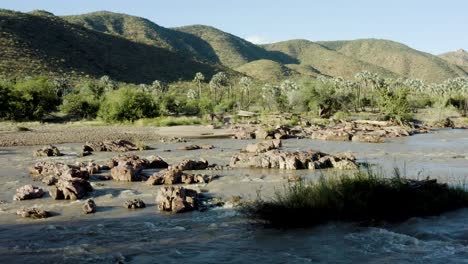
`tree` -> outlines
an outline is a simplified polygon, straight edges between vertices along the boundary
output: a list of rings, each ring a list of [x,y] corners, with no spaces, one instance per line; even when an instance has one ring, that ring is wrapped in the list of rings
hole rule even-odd
[[[222,98],[223,94],[222,93],[222,87],[225,87],[229,85],[229,80],[225,72],[218,72],[217,74],[213,75],[212,79],[211,79],[209,84],[211,89],[213,93],[214,99],[212,99],[216,102],[219,102]],[[218,95],[219,93],[219,97],[218,99]]]
[[[117,89],[118,87],[116,82],[111,79],[108,75],[103,75],[99,80],[99,85],[104,88],[105,93],[106,92],[109,92]]]
[[[246,107],[248,108],[251,102],[250,93],[250,91],[252,83],[253,83],[251,78],[249,77],[244,76],[239,80],[239,84],[241,88],[241,103],[242,107]],[[247,100],[244,99],[247,98]]]
[[[193,81],[197,83],[198,89],[198,98],[201,98],[202,93],[201,88],[201,83],[205,81],[205,77],[201,72],[197,72],[193,80]]]

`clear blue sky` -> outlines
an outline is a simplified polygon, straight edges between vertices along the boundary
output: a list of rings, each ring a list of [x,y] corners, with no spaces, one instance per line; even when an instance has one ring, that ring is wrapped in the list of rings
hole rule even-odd
[[[461,48],[468,49],[468,0],[388,0],[384,1],[374,0],[329,0],[325,1],[301,0],[169,0],[162,1],[157,0],[0,0],[0,7],[20,11],[30,11],[36,9],[43,9],[58,15],[78,14],[101,10],[125,13],[147,18],[162,26],[171,27],[194,24],[210,25],[255,42],[270,42],[300,38],[312,40],[336,40],[366,38],[380,38],[398,41],[420,50],[436,54]]]

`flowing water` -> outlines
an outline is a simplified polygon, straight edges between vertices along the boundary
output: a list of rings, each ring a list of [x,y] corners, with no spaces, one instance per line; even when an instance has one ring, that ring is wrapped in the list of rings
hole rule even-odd
[[[121,183],[110,181],[93,181],[95,190],[91,195],[98,206],[98,211],[91,215],[83,215],[81,211],[82,201],[54,201],[47,195],[41,199],[26,201],[11,201],[16,188],[32,182],[27,173],[27,168],[39,160],[53,160],[71,162],[92,160],[99,162],[109,159],[116,153],[97,153],[90,157],[76,158],[74,154],[80,150],[81,144],[63,144],[57,146],[67,155],[55,158],[32,158],[32,151],[38,147],[0,148],[0,199],[8,202],[0,206],[0,263],[141,263],[360,263],[468,263],[468,208],[439,216],[424,218],[414,218],[402,223],[378,227],[364,227],[353,224],[333,223],[312,228],[295,230],[274,230],[253,225],[231,208],[223,207],[201,212],[193,212],[175,215],[159,213],[153,201],[160,186],[147,186],[143,183]],[[406,175],[419,178],[430,176],[452,184],[465,184],[468,173],[468,130],[442,130],[435,133],[389,140],[383,144],[344,142],[330,142],[300,139],[283,140],[284,150],[315,149],[330,153],[349,151],[355,153],[359,161],[375,164],[390,173],[396,165]],[[213,195],[255,197],[258,191],[267,197],[285,185],[287,176],[292,172],[309,179],[319,178],[321,172],[243,169],[226,171],[208,172],[221,175],[218,179],[208,184],[190,186],[196,189],[203,189]],[[153,149],[137,153],[141,156],[158,154],[171,164],[186,159],[204,157],[212,163],[227,164],[231,156],[249,141],[216,139],[211,140],[194,140],[188,144],[212,144],[217,147],[212,150],[178,151],[177,147],[185,144],[150,144]],[[49,219],[39,220],[20,219],[15,214],[17,208],[33,206],[51,211],[57,214]],[[123,208],[122,204],[130,198],[142,198],[147,204],[147,208],[133,211]],[[46,188],[37,182],[33,184]]]

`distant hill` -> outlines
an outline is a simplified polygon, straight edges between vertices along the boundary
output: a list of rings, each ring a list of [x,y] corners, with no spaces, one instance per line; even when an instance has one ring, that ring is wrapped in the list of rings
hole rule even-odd
[[[269,52],[260,47],[241,38],[209,26],[197,25],[188,26],[170,29],[158,25],[144,18],[122,14],[103,11],[79,15],[62,17],[68,21],[83,26],[89,29],[123,37],[130,40],[155,46],[195,57],[196,59],[212,63],[219,63],[229,67],[234,68],[252,61],[262,59],[270,59],[287,63],[293,63],[296,61],[281,54],[277,54],[273,52]]]
[[[284,54],[276,52],[270,52],[261,47],[256,45],[241,38],[209,26],[199,25],[192,25],[194,26],[189,26],[174,28],[175,30],[195,35],[206,41],[215,51],[219,59],[222,64],[232,68],[238,67],[249,62],[262,59],[267,59],[283,63],[296,63],[297,61]]]
[[[257,45],[234,35],[209,26],[196,25],[173,28],[165,28],[145,18],[103,11],[73,16],[58,17],[46,11],[35,11],[28,13],[0,10],[0,75],[17,76],[44,74],[65,74],[75,76],[88,75],[95,78],[106,74],[116,80],[135,83],[150,82],[156,79],[170,81],[191,80],[196,72],[201,71],[209,78],[214,72],[225,71],[233,75],[245,74],[264,81],[276,82],[281,79],[305,76],[315,77],[319,75],[353,78],[357,72],[368,71],[377,73],[384,77],[406,77],[422,79],[428,82],[439,82],[451,78],[468,76],[467,53],[463,50],[443,54],[439,57],[413,49],[403,44],[387,40],[372,39],[314,42],[306,40],[292,40],[263,45]]]
[[[282,64],[271,60],[262,59],[247,63],[239,67],[235,68],[235,70],[262,81],[278,82],[285,79],[297,77],[301,75],[300,73],[290,68],[289,68]]]
[[[353,78],[356,73],[365,70],[381,74],[382,76],[389,77],[395,77],[398,75],[391,71],[374,64],[368,63],[340,53],[319,44],[306,40],[290,40],[271,44],[263,45],[267,50],[281,52],[297,59],[302,66],[308,66],[319,71],[321,74],[332,76],[339,76],[347,78]]]
[[[136,42],[152,45],[175,52],[194,57],[201,60],[213,63],[220,63],[218,57],[212,47],[204,40],[194,35],[183,32],[162,27],[151,21],[144,18],[122,14],[104,11],[85,14],[61,17],[69,22],[94,30],[114,35],[123,37]]]
[[[464,69],[467,73],[468,71],[468,52],[463,49],[459,49],[459,50],[442,54],[438,56],[443,59],[452,64],[457,65]]]
[[[376,39],[360,39],[362,40],[344,41],[318,42],[323,46],[347,56],[379,66],[405,77],[421,79],[431,82],[439,82],[447,79],[468,75],[465,71],[459,67],[431,54],[422,52],[411,48],[405,45],[393,41]]]
[[[124,38],[103,33],[85,28],[68,22],[47,12],[33,12],[29,14],[4,10],[0,10],[0,73],[7,76],[44,74],[51,75],[58,74],[99,76],[108,75],[116,80],[135,83],[150,82],[156,79],[169,81],[181,79],[192,79],[197,70],[203,72],[208,76],[217,71],[226,69],[194,61],[191,57],[181,55],[159,47],[133,42]]]

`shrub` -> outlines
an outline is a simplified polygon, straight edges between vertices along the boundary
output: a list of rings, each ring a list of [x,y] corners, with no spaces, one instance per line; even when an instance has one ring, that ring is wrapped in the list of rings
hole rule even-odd
[[[145,93],[145,92],[127,87],[122,87],[124,88],[107,93],[104,100],[101,105],[97,116],[108,122],[133,121],[142,118],[149,118],[157,116],[159,112],[158,106],[152,97]]]
[[[402,124],[412,119],[411,108],[407,98],[410,90],[401,88],[394,91],[390,91],[386,89],[382,89],[379,93],[378,105],[381,113],[388,117],[390,120],[395,121]]]
[[[1,105],[0,112],[0,118],[4,119],[19,120],[40,120],[49,112],[56,109],[60,102],[55,90],[55,88],[45,77],[38,77],[21,81],[20,81],[13,85],[5,83],[0,84],[0,101]]]
[[[61,110],[65,113],[78,116],[82,118],[86,118],[88,119],[96,117],[100,106],[100,100],[96,99],[92,95],[80,94],[68,94],[63,98],[63,102],[61,106]]]
[[[290,184],[283,192],[277,192],[275,197],[270,201],[265,201],[260,198],[253,202],[244,205],[241,211],[253,220],[279,227],[296,227],[311,226],[325,223],[329,221],[341,221],[364,222],[370,223],[382,221],[402,221],[411,217],[437,215],[444,212],[468,206],[468,192],[463,189],[438,183],[434,180],[427,180],[419,181],[403,179],[397,175],[392,178],[385,178],[370,171],[361,171],[351,175],[344,175],[322,178],[316,182]]]

